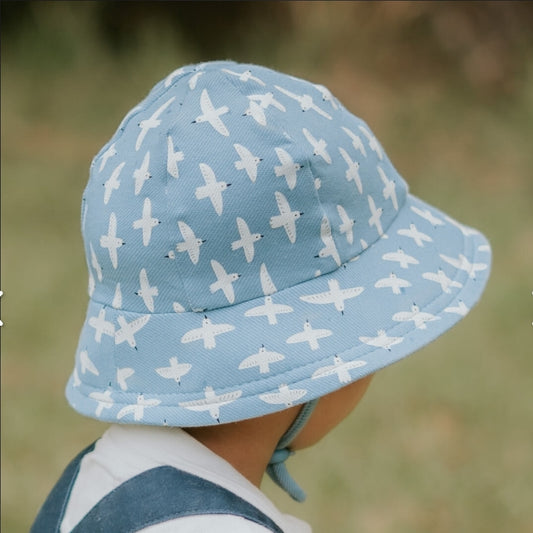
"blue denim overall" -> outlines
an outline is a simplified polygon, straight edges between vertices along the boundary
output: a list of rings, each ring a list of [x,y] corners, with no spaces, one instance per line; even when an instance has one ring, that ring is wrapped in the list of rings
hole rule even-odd
[[[236,515],[261,525],[274,533],[284,533],[272,520],[252,505],[228,490],[209,481],[170,466],[161,466],[146,471],[126,481],[100,500],[74,528],[71,533],[128,533],[135,532],[152,525],[181,517],[213,514]],[[82,458],[94,449],[94,443],[78,455],[67,467],[43,505],[29,533],[58,533],[74,483],[78,474]]]

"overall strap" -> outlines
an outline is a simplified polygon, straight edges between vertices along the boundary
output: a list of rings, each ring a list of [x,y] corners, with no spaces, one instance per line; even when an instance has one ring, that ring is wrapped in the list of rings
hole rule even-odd
[[[279,526],[257,508],[230,491],[212,482],[170,466],[161,466],[146,471],[126,481],[111,492],[96,504],[74,529],[71,533],[132,533],[155,524],[186,516],[218,514],[236,515],[261,525],[275,533],[283,533]]]
[[[95,442],[82,451],[71,461],[50,493],[40,510],[30,530],[30,533],[59,533],[65,510],[75,481],[78,475],[81,461],[85,455],[93,451]]]

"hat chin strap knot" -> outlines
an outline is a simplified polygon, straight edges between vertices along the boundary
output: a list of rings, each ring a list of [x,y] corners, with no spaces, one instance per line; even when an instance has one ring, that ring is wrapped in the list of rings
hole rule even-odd
[[[276,449],[273,454],[269,462],[269,465],[273,466],[279,464],[279,463],[283,463],[287,460],[289,456],[293,455],[295,452],[290,450],[289,448],[284,448],[282,449]]]
[[[291,476],[288,471],[285,462],[289,457],[295,453],[288,448],[290,444],[305,425],[312,413],[318,402],[318,398],[305,404],[292,424],[281,438],[267,466],[266,472],[273,481],[290,495],[295,500],[302,503],[306,498],[306,494]]]

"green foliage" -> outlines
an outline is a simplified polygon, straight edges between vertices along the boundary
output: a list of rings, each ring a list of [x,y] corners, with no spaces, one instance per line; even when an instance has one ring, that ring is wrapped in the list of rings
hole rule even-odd
[[[101,424],[81,417],[68,408],[63,395],[86,305],[86,274],[79,228],[80,200],[91,158],[111,135],[124,114],[140,100],[156,81],[178,66],[189,62],[226,57],[264,64],[324,83],[352,110],[369,122],[414,193],[488,234],[494,249],[493,273],[484,299],[468,318],[448,334],[404,362],[380,373],[360,408],[318,446],[291,459],[291,469],[309,493],[308,503],[296,505],[266,482],[265,489],[283,509],[308,519],[316,531],[422,533],[509,531],[527,533],[533,529],[532,501],[533,383],[532,335],[533,305],[533,194],[531,136],[533,129],[533,46],[530,34],[531,4],[511,3],[384,2],[30,2],[18,9],[3,1],[2,64],[2,271],[3,307],[2,410],[2,529],[14,533],[26,532],[43,499],[70,458],[105,429]],[[201,33],[201,17],[224,21],[215,33]],[[224,18],[213,4],[232,5],[232,16]]]

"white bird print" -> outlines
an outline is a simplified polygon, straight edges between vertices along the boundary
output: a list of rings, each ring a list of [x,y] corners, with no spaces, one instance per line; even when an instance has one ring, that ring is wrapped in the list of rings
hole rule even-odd
[[[411,265],[416,265],[420,262],[415,258],[407,254],[400,248],[395,252],[391,252],[385,253],[382,257],[383,260],[398,262],[402,268],[407,269]]]
[[[244,314],[247,317],[251,317],[266,316],[268,320],[269,325],[274,325],[278,323],[277,318],[277,314],[292,313],[294,309],[290,306],[281,304],[274,304],[271,294],[264,297],[264,304],[247,310]]]
[[[258,94],[248,95],[249,100],[256,102],[262,109],[266,109],[272,105],[272,106],[281,111],[284,112],[286,111],[286,108],[278,101],[274,98],[274,94],[271,92],[263,94]]]
[[[479,245],[477,249],[478,249],[479,252],[490,252],[491,250],[491,249],[490,245],[486,244],[481,244],[483,245]]]
[[[87,350],[82,350],[79,355],[81,372],[84,375],[87,371],[99,377],[99,371],[91,359],[90,359]]]
[[[140,288],[135,294],[142,297],[144,303],[150,312],[154,312],[154,297],[159,295],[157,286],[150,286],[146,270],[144,267],[140,272],[139,278],[140,282]]]
[[[128,415],[133,414],[134,421],[139,421],[143,419],[144,415],[144,409],[147,408],[156,406],[160,404],[162,400],[154,399],[145,399],[143,394],[138,394],[136,404],[131,404],[126,406],[119,410],[116,417],[119,420]]]
[[[267,121],[265,112],[263,108],[256,102],[252,100],[250,100],[248,108],[244,112],[243,116],[251,116],[259,124],[263,126],[267,126]]]
[[[436,227],[437,226],[444,225],[444,222],[440,219],[434,216],[429,209],[427,209],[423,210],[415,206],[411,206],[411,210],[421,217],[428,221],[431,224]]]
[[[95,289],[95,280],[91,270],[89,268],[88,275],[88,292],[90,297],[92,297]]]
[[[275,87],[281,92],[287,96],[293,99],[299,103],[302,111],[306,112],[307,111],[312,110],[324,117],[332,121],[332,117],[318,106],[314,102],[312,96],[306,94],[302,95],[298,95],[288,90],[276,85]]]
[[[206,72],[200,71],[192,75],[188,83],[190,89],[193,90],[195,89],[198,81],[199,77],[205,73]]]
[[[348,166],[345,176],[347,181],[354,181],[359,192],[361,195],[363,190],[362,183],[359,173],[359,168],[360,166],[358,162],[352,160],[348,153],[341,147],[339,147],[339,151]]]
[[[108,249],[109,254],[112,265],[116,269],[118,265],[118,257],[117,250],[126,243],[121,238],[116,236],[117,224],[116,214],[113,211],[110,215],[108,230],[108,234],[100,236],[100,246]]]
[[[296,238],[296,221],[303,213],[297,210],[292,211],[286,198],[280,191],[275,191],[275,196],[280,214],[270,217],[270,225],[272,229],[283,227],[285,230],[290,242],[295,244]]]
[[[459,282],[451,279],[447,276],[443,270],[439,268],[437,273],[431,272],[426,272],[422,274],[423,278],[440,284],[442,291],[448,294],[452,292],[450,287],[458,288],[462,288],[464,286]]]
[[[184,160],[184,153],[181,151],[175,151],[172,137],[169,135],[167,138],[167,172],[174,178],[178,179],[179,177],[178,163]]]
[[[408,281],[398,277],[395,273],[391,273],[388,277],[379,279],[374,286],[377,288],[391,288],[393,293],[393,294],[397,295],[401,294],[403,288],[411,287],[411,283]]]
[[[262,86],[266,85],[262,80],[252,74],[251,70],[248,69],[241,73],[230,70],[225,68],[221,70],[229,74],[237,77],[240,81],[244,82],[253,81],[257,83]]]
[[[277,324],[277,314],[280,314],[293,312],[293,308],[287,305],[278,304],[274,304],[271,295],[275,293],[277,290],[267,270],[266,265],[262,262],[260,269],[260,279],[263,292],[265,296],[264,305],[258,306],[250,309],[245,312],[246,317],[266,316],[268,320],[269,325],[273,325]]]
[[[332,236],[330,224],[328,218],[324,216],[321,223],[321,239],[325,246],[321,249],[316,257],[325,258],[331,256],[339,267],[341,264],[341,260],[333,238]]]
[[[104,392],[97,391],[89,393],[89,396],[97,402],[97,406],[94,414],[98,417],[102,415],[103,410],[106,409],[111,408],[114,402],[111,396],[111,390],[107,390]]]
[[[145,182],[152,177],[149,171],[150,156],[150,152],[147,151],[143,159],[141,166],[133,172],[133,177],[135,181],[135,196],[139,195]]]
[[[462,300],[459,300],[458,305],[456,306],[450,306],[444,309],[445,312],[457,314],[461,316],[465,316],[469,311],[469,309],[466,305]]]
[[[290,389],[287,384],[282,384],[278,386],[278,391],[259,395],[259,398],[266,403],[277,405],[283,404],[287,407],[291,406],[307,394],[307,389]]]
[[[123,391],[127,391],[128,387],[126,380],[132,376],[135,372],[133,368],[125,367],[117,368],[116,375],[116,379],[118,384]]]
[[[120,309],[122,306],[122,296],[120,284],[121,283],[117,283],[116,286],[114,296],[112,302],[112,307],[116,309]]]
[[[106,312],[104,307],[100,309],[97,317],[93,316],[89,318],[88,324],[95,329],[95,341],[100,344],[102,337],[103,333],[104,334],[114,338],[115,330],[113,323],[106,320],[105,315]]]
[[[241,160],[235,161],[234,165],[237,170],[245,170],[248,176],[253,183],[255,183],[257,176],[257,168],[262,159],[253,155],[247,148],[240,144],[235,144],[233,145],[239,156]]]
[[[115,143],[113,143],[102,155],[100,160],[100,164],[99,171],[100,172],[103,170],[106,164],[109,159],[117,154],[117,151],[115,147]]]
[[[353,227],[355,223],[355,219],[350,219],[346,211],[342,205],[337,205],[337,210],[342,222],[339,228],[340,233],[346,235],[347,242],[350,244],[353,244]]]
[[[345,300],[357,297],[364,291],[364,287],[353,287],[345,289],[341,289],[338,281],[334,279],[328,281],[329,290],[325,292],[315,294],[300,296],[300,299],[306,302],[314,304],[334,304],[336,310],[343,314],[345,309]]]
[[[246,261],[249,263],[253,260],[254,254],[254,243],[263,238],[263,235],[259,233],[251,233],[245,221],[241,218],[237,216],[236,220],[239,233],[241,239],[231,242],[231,249],[235,251],[242,247],[245,254]]]
[[[419,307],[415,304],[413,304],[410,311],[402,311],[394,314],[391,318],[395,321],[402,322],[413,321],[417,329],[427,329],[426,322],[440,320],[440,317],[434,315],[430,313],[420,311]]]
[[[143,120],[138,124],[141,129],[137,138],[135,146],[135,150],[138,151],[143,143],[145,137],[150,129],[153,129],[159,127],[161,123],[159,117],[173,101],[174,101],[175,97],[173,97],[168,100],[155,111],[148,119]]]
[[[117,320],[121,328],[115,332],[115,344],[120,344],[125,341],[129,344],[130,347],[136,349],[136,341],[134,335],[147,324],[150,318],[149,314],[140,317],[128,323],[123,315],[119,315]]]
[[[217,278],[216,282],[210,284],[209,288],[212,294],[221,289],[230,304],[234,303],[235,299],[233,284],[241,275],[237,273],[228,274],[220,263],[215,260],[211,260],[211,266]]]
[[[176,313],[181,313],[185,312],[185,308],[178,302],[173,302],[173,311]]]
[[[326,140],[322,139],[317,140],[305,127],[302,130],[307,140],[311,145],[313,149],[313,155],[322,157],[326,163],[331,164],[332,160],[329,154],[326,149],[327,145]]]
[[[361,125],[358,126],[359,129],[367,139],[369,144],[370,149],[374,151],[378,156],[381,161],[383,159],[383,155],[381,147],[377,139],[368,129]]]
[[[209,198],[217,214],[221,215],[223,211],[223,205],[222,192],[228,188],[231,184],[221,181],[217,181],[214,173],[211,167],[204,163],[200,163],[199,166],[206,185],[197,187],[195,191],[195,195],[197,199]]]
[[[308,342],[311,350],[315,350],[319,349],[318,339],[324,338],[329,336],[333,334],[332,330],[326,329],[313,329],[308,319],[303,325],[303,331],[292,335],[285,341],[290,344],[304,342]]]
[[[83,198],[82,201],[83,206],[82,217],[81,225],[82,227],[82,231],[85,232],[85,228],[87,215],[88,211],[88,205],[85,198]]]
[[[213,324],[207,316],[204,316],[201,327],[193,329],[184,334],[181,339],[181,343],[188,343],[200,340],[202,340],[205,349],[212,349],[216,347],[216,341],[215,337],[218,335],[229,332],[236,328],[231,324]]]
[[[263,344],[258,352],[244,359],[240,364],[238,368],[241,370],[255,367],[259,367],[260,374],[262,374],[270,372],[270,364],[284,360],[285,356],[277,352],[267,350]]]
[[[151,216],[151,203],[150,198],[146,197],[144,201],[142,214],[142,218],[134,221],[132,225],[134,229],[141,229],[143,237],[143,245],[148,247],[151,237],[152,229],[161,223],[157,218]]]
[[[304,166],[294,162],[290,154],[280,147],[276,147],[275,150],[281,165],[273,167],[276,177],[285,177],[289,189],[293,190],[295,188],[297,180],[297,172]]]
[[[442,259],[457,269],[467,272],[471,279],[475,279],[476,275],[476,272],[480,272],[486,270],[488,267],[488,265],[484,263],[471,263],[463,254],[459,254],[458,259],[447,256],[443,254],[439,254]]]
[[[398,204],[396,192],[396,185],[395,181],[389,179],[381,167],[378,164],[377,169],[384,186],[382,193],[385,200],[390,199],[392,202],[395,210],[398,211]]]
[[[375,226],[380,236],[383,236],[383,231],[380,218],[383,212],[383,208],[381,207],[377,208],[373,199],[369,194],[368,199],[369,207],[371,212],[371,216],[368,221],[369,227]]]
[[[311,378],[314,379],[333,375],[337,375],[339,382],[345,384],[351,382],[353,378],[350,374],[350,370],[364,366],[367,364],[365,360],[359,360],[344,362],[340,356],[335,355],[333,365],[329,365],[319,368],[312,374]]]
[[[78,373],[77,368],[74,368],[72,375],[72,379],[73,385],[74,387],[78,387],[81,385],[81,381]]]
[[[432,238],[417,229],[415,225],[411,223],[408,229],[404,228],[397,231],[398,234],[407,237],[412,238],[418,247],[423,247],[425,242],[433,242]]]
[[[161,376],[166,379],[171,379],[175,381],[179,386],[181,378],[189,372],[193,365],[186,363],[178,363],[177,357],[171,357],[169,360],[170,366],[166,367],[156,368],[156,372]]]
[[[358,150],[365,157],[367,156],[365,147],[360,137],[352,131],[345,127],[342,127],[342,130],[351,138],[354,149]]]
[[[201,399],[184,402],[179,402],[179,406],[192,411],[208,411],[211,417],[218,422],[220,422],[220,407],[231,403],[238,399],[242,394],[242,390],[238,390],[225,393],[218,395],[216,394],[211,386],[205,386],[204,393],[205,397]]]
[[[178,221],[178,225],[181,233],[184,239],[184,242],[181,242],[176,245],[177,252],[187,252],[192,263],[196,265],[199,261],[200,247],[206,241],[201,239],[197,238],[193,231],[186,223],[182,221]]]
[[[229,132],[222,120],[220,116],[229,112],[228,106],[224,106],[217,108],[215,108],[208,94],[207,89],[203,89],[200,98],[200,105],[202,113],[192,123],[200,123],[207,122],[220,134],[224,136],[229,136]]]
[[[103,278],[102,268],[101,267],[97,259],[92,243],[90,243],[91,267],[92,266],[93,267],[97,275],[98,280],[101,282]]]
[[[181,74],[185,72],[185,68],[184,67],[180,67],[172,72],[165,78],[164,85],[165,87],[169,87],[172,83],[176,77],[180,76]]]
[[[120,183],[119,177],[122,170],[125,165],[125,162],[122,162],[114,169],[110,177],[104,184],[104,190],[105,188],[104,197],[104,204],[107,205],[111,197],[113,190],[118,190]]]
[[[273,294],[278,291],[269,274],[265,263],[262,263],[260,269],[260,280],[262,289],[265,296]]]
[[[319,84],[315,84],[315,86],[322,96],[322,100],[325,101],[329,102],[335,110],[338,110],[338,106],[331,92],[324,86]]]
[[[452,217],[445,216],[445,219],[450,223],[459,229],[463,234],[466,237],[479,234],[479,233],[480,232],[473,228],[471,228],[460,223],[451,218]]]
[[[378,330],[376,337],[359,337],[360,341],[368,345],[386,349],[386,350],[390,351],[392,346],[400,343],[403,341],[403,337],[387,337],[385,330]]]

